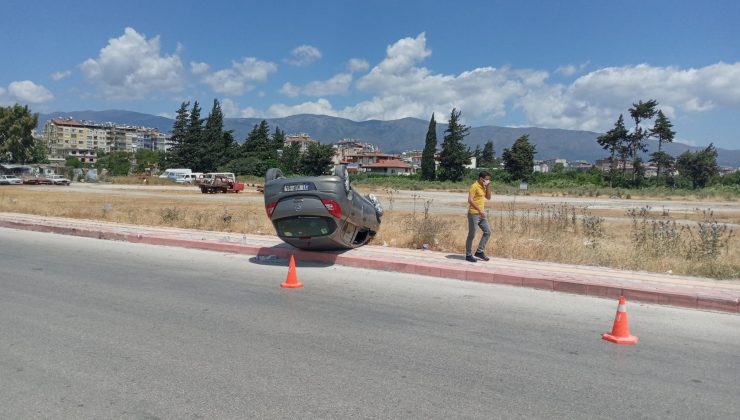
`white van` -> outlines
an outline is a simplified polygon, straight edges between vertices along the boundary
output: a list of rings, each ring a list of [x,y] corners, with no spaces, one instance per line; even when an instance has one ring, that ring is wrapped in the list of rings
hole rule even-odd
[[[193,184],[198,180],[202,178],[203,178],[203,173],[197,172],[192,172],[194,173],[186,174],[178,174],[175,180],[176,183],[188,183]]]
[[[191,174],[193,170],[185,168],[182,168],[178,169],[167,169],[158,177],[164,179],[168,178],[174,180],[176,179],[178,175],[183,174]]]

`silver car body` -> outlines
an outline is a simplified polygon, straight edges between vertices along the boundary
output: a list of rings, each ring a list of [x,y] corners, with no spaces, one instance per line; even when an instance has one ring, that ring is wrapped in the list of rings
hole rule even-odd
[[[14,175],[0,175],[0,185],[19,185],[23,183],[21,179]]]
[[[284,178],[279,169],[273,168],[268,171],[264,188],[264,197],[267,215],[271,220],[279,237],[284,241],[300,249],[313,250],[331,250],[356,248],[369,242],[379,230],[382,208],[376,198],[371,195],[365,197],[356,192],[350,185],[348,176],[344,167],[340,165],[334,175]]]

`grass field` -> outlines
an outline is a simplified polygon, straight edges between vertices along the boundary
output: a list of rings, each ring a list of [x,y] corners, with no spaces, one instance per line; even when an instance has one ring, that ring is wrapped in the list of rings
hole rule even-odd
[[[739,214],[724,215],[722,220],[705,212],[682,224],[657,210],[634,209],[616,220],[608,218],[609,213],[594,214],[587,208],[577,208],[566,204],[552,205],[531,205],[510,203],[496,204],[501,207],[489,219],[494,232],[486,251],[489,255],[507,258],[602,266],[617,268],[700,276],[723,279],[740,277],[740,238],[727,223],[736,223]],[[0,187],[0,211],[158,226],[167,226],[229,232],[274,235],[274,230],[260,202],[223,203],[204,199],[190,188],[183,188],[177,200],[156,194],[138,195],[72,192],[60,187],[48,192],[24,186],[20,187]],[[435,215],[430,203],[424,203],[414,212],[389,209],[384,216],[381,229],[373,244],[395,247],[424,248],[463,254],[467,230],[466,219],[460,215]],[[152,180],[150,185],[158,185],[160,180]]]

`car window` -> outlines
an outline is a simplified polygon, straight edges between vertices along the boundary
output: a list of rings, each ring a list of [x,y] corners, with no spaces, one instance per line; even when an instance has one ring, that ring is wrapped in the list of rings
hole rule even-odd
[[[275,222],[278,234],[287,237],[309,237],[325,236],[333,233],[336,228],[336,223],[331,218],[325,217],[301,216],[281,219]]]

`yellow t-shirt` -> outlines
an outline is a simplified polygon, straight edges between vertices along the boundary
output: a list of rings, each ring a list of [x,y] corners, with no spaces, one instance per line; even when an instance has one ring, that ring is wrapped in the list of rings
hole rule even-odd
[[[469,193],[473,198],[473,200],[479,208],[480,210],[484,210],[484,207],[486,191],[485,187],[476,181],[470,186]],[[471,214],[478,214],[478,211],[469,204],[468,207],[468,212]]]

